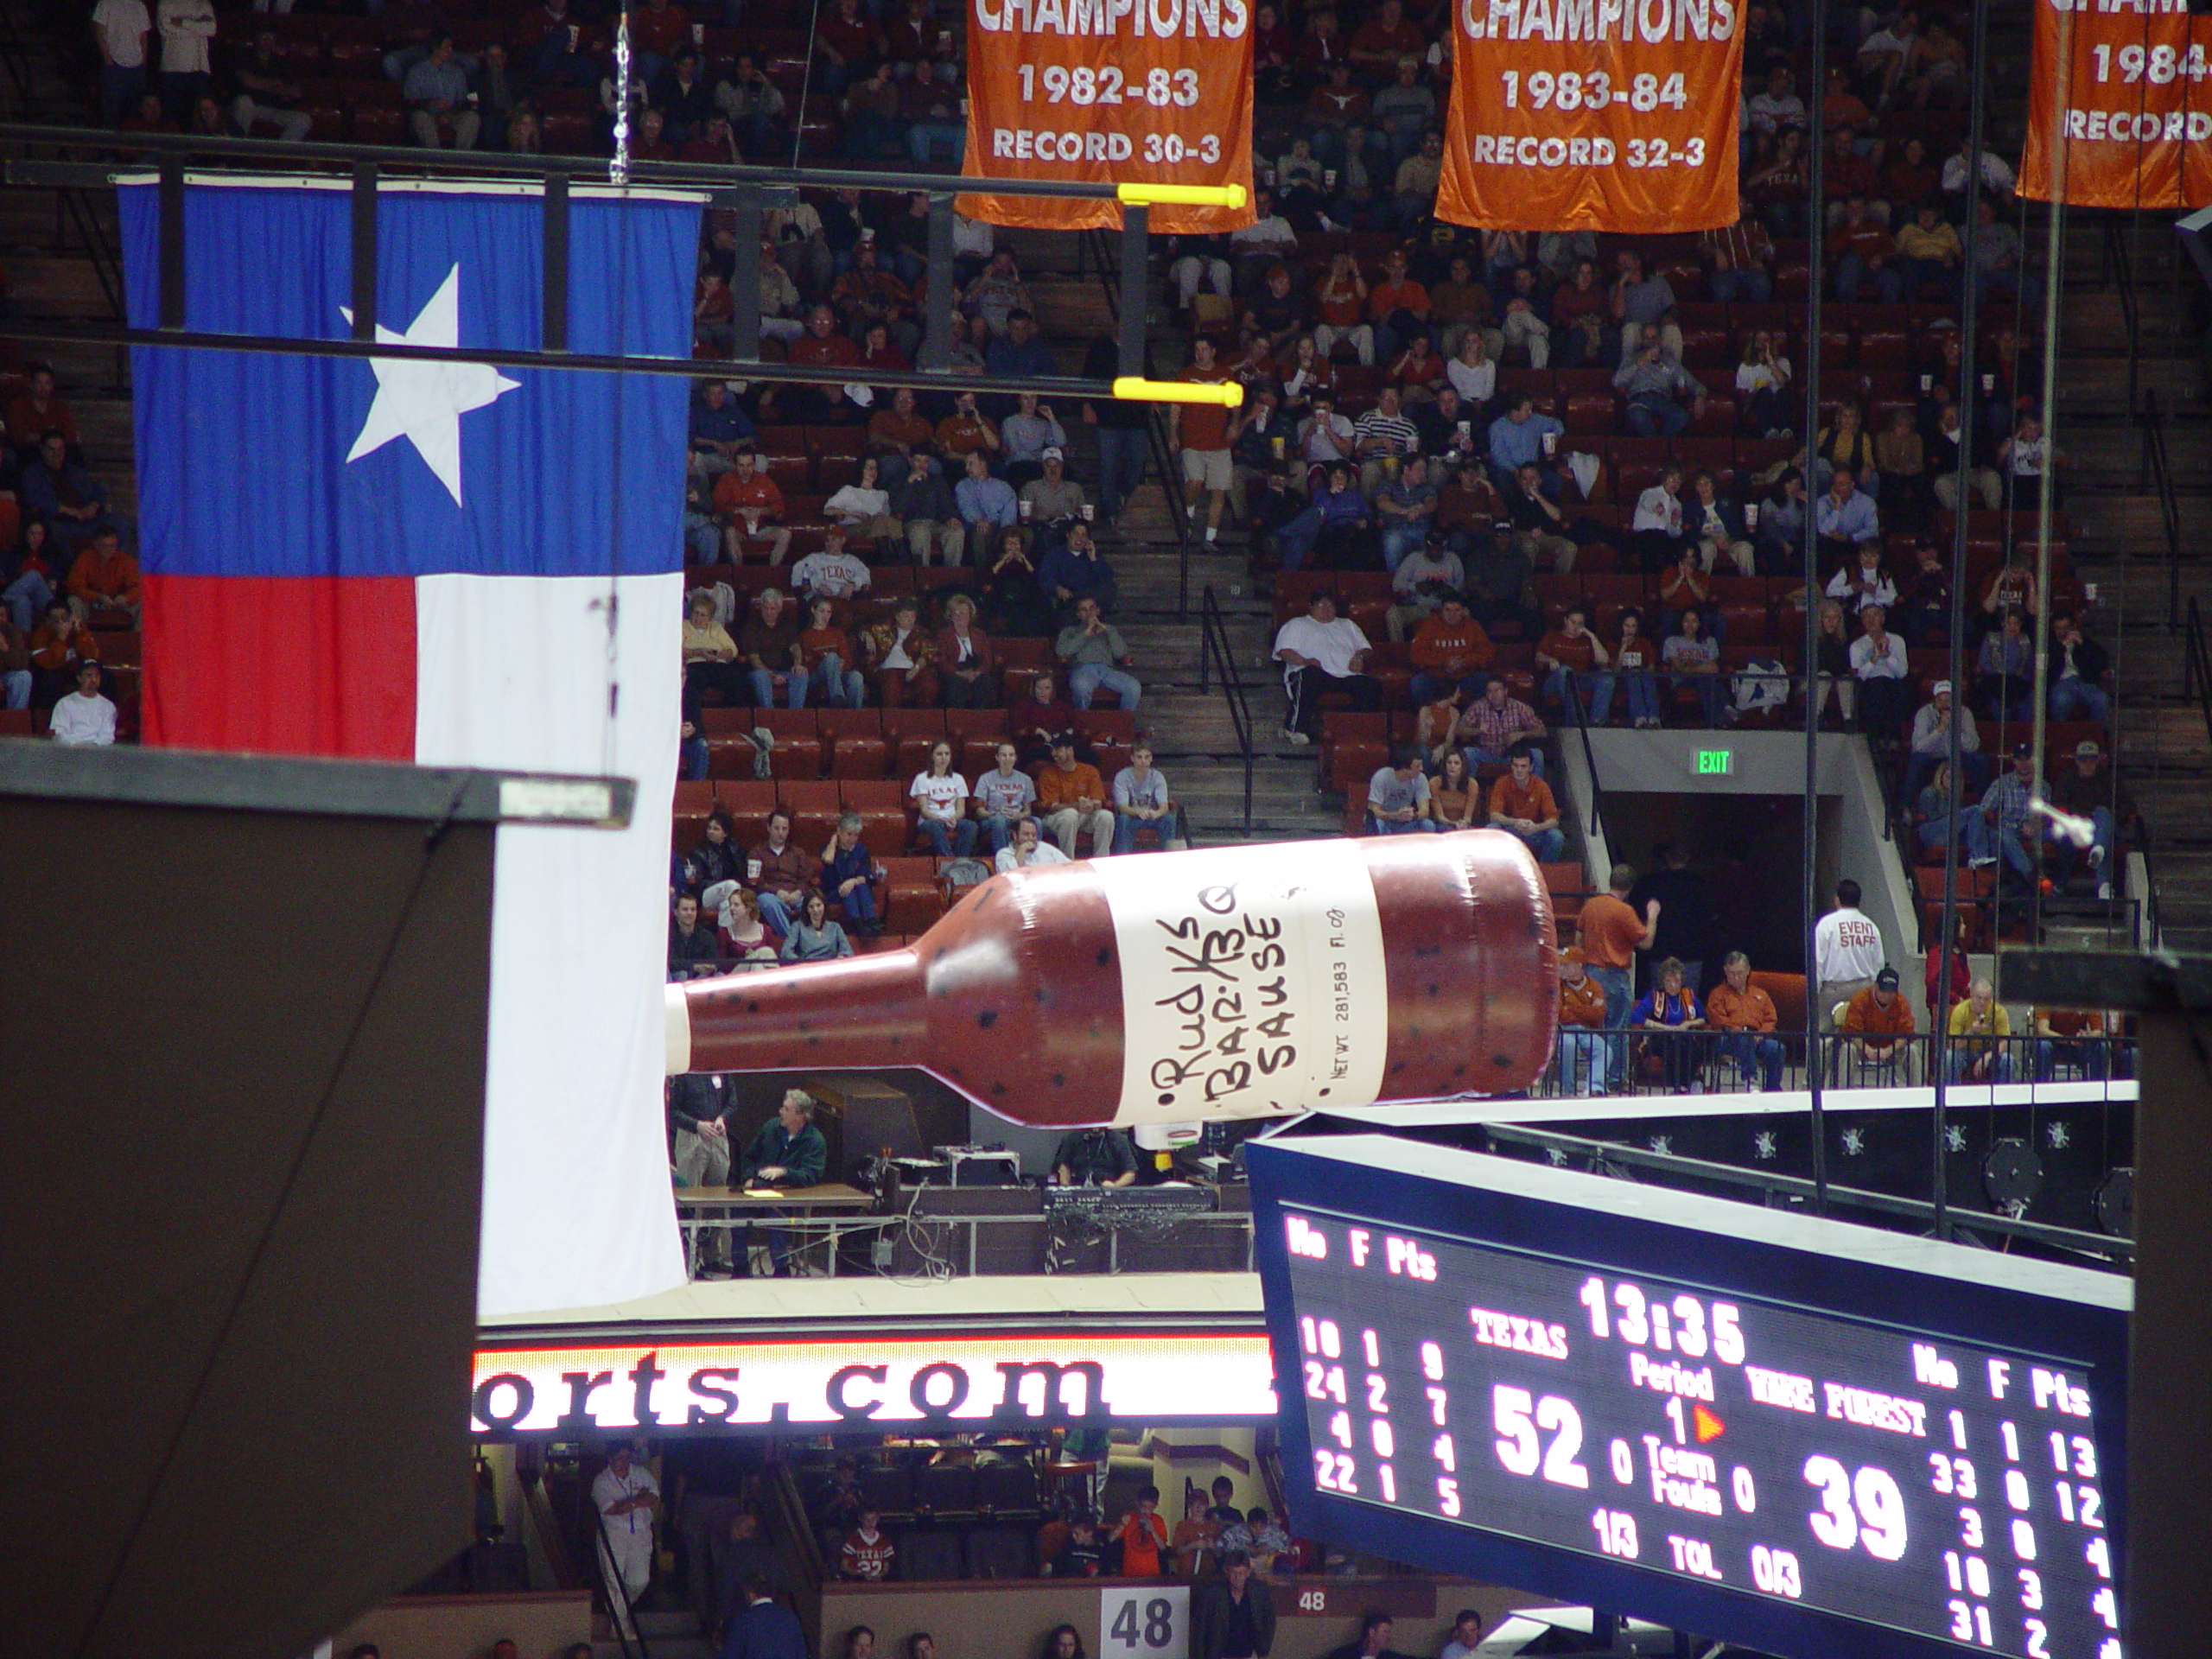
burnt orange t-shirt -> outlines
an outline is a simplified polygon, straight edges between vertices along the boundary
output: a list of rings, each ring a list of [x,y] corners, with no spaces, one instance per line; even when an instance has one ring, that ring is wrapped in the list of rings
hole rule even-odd
[[[1894,994],[1886,1010],[1876,1003],[1874,989],[1870,987],[1855,993],[1848,1005],[1841,1029],[1848,1033],[1882,1035],[1912,1033],[1916,1027],[1912,1008],[1901,994]]]
[[[1546,781],[1532,774],[1524,788],[1516,783],[1510,771],[1493,784],[1489,804],[1492,813],[1544,823],[1559,816],[1555,800]]]
[[[1437,616],[1431,616],[1419,626],[1409,645],[1409,658],[1418,667],[1440,670],[1453,658],[1478,667],[1488,664],[1493,654],[1492,646],[1484,630],[1474,618],[1466,615],[1456,628]]]
[[[779,487],[766,472],[744,474],[734,469],[723,473],[715,485],[712,501],[718,511],[729,514],[747,506],[765,509],[766,518],[780,518],[786,506]]]
[[[1228,428],[1230,410],[1220,404],[1194,404],[1181,405],[1180,444],[1185,448],[1203,451],[1220,450],[1229,448]],[[1230,378],[1217,368],[1208,373],[1192,369],[1183,377],[1185,381],[1200,385],[1224,385]]]
[[[1579,985],[1561,979],[1559,1023],[1563,1027],[1573,1027],[1595,1029],[1603,1027],[1606,1001],[1604,989],[1594,978],[1586,974]]]
[[[1625,901],[1608,893],[1586,901],[1579,914],[1580,940],[1589,964],[1625,969],[1632,964],[1635,950],[1643,938],[1643,921]]]
[[[1536,652],[1578,672],[1592,670],[1595,661],[1594,638],[1586,629],[1580,637],[1569,636],[1563,629],[1554,629],[1544,634],[1537,644]]]

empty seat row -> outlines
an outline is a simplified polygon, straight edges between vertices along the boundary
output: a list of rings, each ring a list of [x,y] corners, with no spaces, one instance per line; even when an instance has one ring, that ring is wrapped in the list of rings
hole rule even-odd
[[[906,780],[928,767],[931,751],[940,740],[952,741],[955,767],[971,781],[995,763],[995,747],[1023,728],[1018,702],[1008,709],[782,709],[708,707],[700,711],[709,750],[711,785],[753,780],[754,748],[748,734],[756,728],[772,734],[771,766],[777,780]],[[1096,707],[1075,712],[1074,730],[1092,748],[1125,753],[1137,737],[1136,715],[1128,710]]]

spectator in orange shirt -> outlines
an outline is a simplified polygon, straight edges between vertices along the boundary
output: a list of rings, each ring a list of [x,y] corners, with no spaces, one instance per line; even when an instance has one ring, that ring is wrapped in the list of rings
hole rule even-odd
[[[66,600],[58,598],[48,604],[45,620],[30,637],[30,652],[34,679],[34,702],[36,707],[49,709],[73,687],[78,665],[84,661],[99,661],[99,647],[95,637],[77,618]]]
[[[935,432],[935,445],[951,465],[963,465],[967,455],[981,449],[988,456],[1002,449],[1002,442],[997,425],[977,410],[976,393],[963,391],[957,395],[953,412],[938,422]]]
[[[1426,333],[1432,304],[1425,287],[1408,275],[1408,261],[1404,249],[1393,250],[1385,261],[1385,280],[1370,287],[1367,301],[1369,319],[1374,327],[1376,347],[1385,362],[1395,359],[1413,334]]]
[[[848,632],[835,624],[836,602],[826,596],[814,599],[809,607],[810,626],[800,632],[799,644],[809,689],[821,696],[829,706],[858,709],[865,704],[865,681],[861,671],[853,665],[857,657]]]
[[[1617,863],[1611,871],[1608,893],[1586,900],[1579,917],[1579,931],[1591,975],[1599,980],[1605,995],[1608,1040],[1609,1088],[1621,1088],[1625,1045],[1619,1036],[1633,1004],[1632,987],[1635,952],[1649,946],[1655,934],[1661,906],[1657,898],[1649,899],[1642,918],[1626,901],[1637,877],[1630,866]]]
[[[1897,1040],[1916,1032],[1914,1012],[1898,990],[1899,976],[1892,967],[1880,969],[1872,985],[1860,989],[1850,999],[1841,1026],[1840,1057],[1855,1070],[1838,1079],[1859,1084],[1884,1078],[1899,1084],[1911,1084],[1916,1070],[1910,1044]]]
[[[1525,751],[1514,753],[1507,773],[1494,783],[1490,798],[1490,824],[1509,831],[1529,847],[1540,863],[1557,862],[1562,855],[1565,842],[1559,827],[1560,811],[1548,783],[1534,775],[1532,759]]]
[[[1119,1543],[1121,1551],[1120,1573],[1124,1577],[1153,1578],[1163,1575],[1163,1558],[1169,1541],[1165,1521],[1157,1512],[1160,1495],[1156,1485],[1147,1484],[1139,1490],[1135,1507],[1125,1516],[1110,1537],[1109,1543]]]
[[[766,471],[765,458],[747,447],[736,450],[735,465],[715,481],[712,499],[716,512],[722,516],[725,549],[731,564],[741,564],[747,541],[766,542],[770,565],[781,565],[788,555],[791,532],[779,524],[786,509],[781,490]]]
[[[1233,475],[1231,448],[1240,423],[1224,405],[1208,404],[1170,404],[1172,446],[1179,449],[1185,486],[1185,517],[1195,519],[1201,495],[1206,502],[1205,541],[1214,543]],[[1201,335],[1193,341],[1191,365],[1182,378],[1192,383],[1211,385],[1226,385],[1230,375],[1217,364],[1214,341]]]
[[[1721,1034],[1719,1058],[1738,1067],[1749,1089],[1756,1071],[1760,1089],[1770,1092],[1779,1090],[1785,1049],[1775,1033],[1779,1020],[1770,996],[1764,988],[1749,984],[1749,959],[1744,951],[1731,952],[1724,961],[1724,983],[1713,990],[1707,999],[1707,1022]]]
[[[1535,659],[1539,668],[1548,671],[1545,685],[1546,695],[1558,699],[1572,718],[1586,718],[1591,725],[1608,723],[1616,677],[1609,671],[1611,657],[1601,640],[1587,628],[1584,607],[1576,605],[1567,610],[1561,626],[1545,633],[1535,646]]]
[[[1586,969],[1585,951],[1579,946],[1567,948],[1560,956],[1559,1022],[1559,1081],[1564,1093],[1600,1095],[1605,1093],[1605,1040],[1602,1032],[1606,1024],[1607,997],[1605,988]]]
[[[6,709],[12,710],[29,708],[33,685],[29,638],[10,621],[4,612],[0,612],[0,692]]]
[[[629,8],[629,24],[636,73],[649,83],[658,79],[681,46],[690,42],[690,20],[684,11],[665,0],[645,0],[644,4]]]
[[[57,394],[55,376],[49,366],[41,364],[32,366],[28,388],[10,401],[4,414],[8,439],[24,451],[27,457],[35,453],[37,439],[48,430],[58,430],[73,450],[79,443],[79,435],[69,404]]]
[[[1038,782],[1037,815],[1042,826],[1055,836],[1063,852],[1071,859],[1082,856],[1076,849],[1079,835],[1087,830],[1090,838],[1090,857],[1104,857],[1110,853],[1115,823],[1103,782],[1096,766],[1077,760],[1073,733],[1061,732],[1052,739],[1052,763],[1044,768]],[[1160,1522],[1160,1541],[1166,1541],[1165,1523]]]
[[[1481,624],[1468,613],[1463,596],[1455,592],[1442,595],[1437,611],[1417,627],[1411,641],[1408,653],[1414,668],[1410,687],[1415,705],[1426,705],[1456,690],[1460,697],[1470,699],[1482,694],[1485,677],[1482,673],[1493,657],[1493,646]]]
[[[1417,59],[1427,51],[1429,44],[1418,25],[1405,16],[1402,0],[1383,0],[1383,3],[1351,36],[1348,55],[1352,65],[1372,86],[1379,87],[1391,83],[1400,59],[1409,54]]]
[[[66,587],[73,609],[84,619],[95,607],[106,607],[127,612],[135,626],[139,617],[141,596],[141,570],[136,557],[120,550],[116,531],[105,528],[96,531],[86,548],[79,553],[70,569]]]
[[[839,330],[836,314],[827,303],[817,303],[808,312],[805,330],[787,346],[787,360],[793,365],[858,370],[861,354],[854,342]],[[795,410],[812,419],[829,410],[831,402],[830,392],[837,389],[809,386],[791,389]]]

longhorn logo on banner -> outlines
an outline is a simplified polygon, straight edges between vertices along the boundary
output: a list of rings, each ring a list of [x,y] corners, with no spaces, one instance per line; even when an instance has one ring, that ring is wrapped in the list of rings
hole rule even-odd
[[[1253,44],[1250,27],[1253,0],[969,0],[969,93],[963,172],[968,178],[1245,187],[1249,204],[1242,209],[1159,206],[1150,209],[1149,228],[1164,233],[1219,233],[1251,225]],[[976,194],[959,198],[961,213],[1001,226],[1056,229],[1118,228],[1121,208],[1112,200]]]
[[[2177,210],[2212,205],[2212,17],[2190,15],[2181,4],[2131,0],[2039,0],[2036,7],[2029,121],[2020,173],[2019,192],[2028,197],[2086,207]]]
[[[1453,74],[1437,217],[1479,227],[1650,233],[1720,228],[1738,220],[1737,135],[1743,42],[1738,0],[1457,0],[1453,10]]]

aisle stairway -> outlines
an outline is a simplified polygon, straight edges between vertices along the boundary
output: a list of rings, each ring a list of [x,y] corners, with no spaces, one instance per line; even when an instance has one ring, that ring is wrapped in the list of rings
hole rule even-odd
[[[2129,330],[2099,216],[2075,215],[2067,230],[2056,380],[2057,441],[2069,457],[2067,510],[2072,560],[2082,579],[2097,585],[2096,630],[2111,651],[2119,678],[2118,770],[2147,822],[2159,923],[2167,946],[2184,950],[2212,948],[2212,734],[2194,700],[2183,697],[2182,636],[2172,627],[2174,586],[2159,497],[2144,483],[2144,422],[2127,407]],[[2187,285],[2198,282],[2166,218],[2145,214],[2120,232],[2137,296],[2136,379],[2164,413],[2180,533],[2179,600],[2212,605],[2212,570],[2203,550],[2212,540],[2212,401],[2208,401],[2205,367],[2188,322]]]

